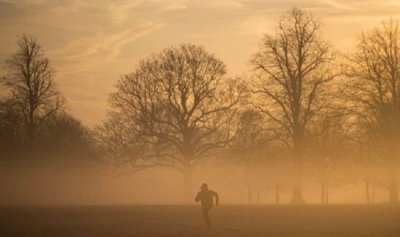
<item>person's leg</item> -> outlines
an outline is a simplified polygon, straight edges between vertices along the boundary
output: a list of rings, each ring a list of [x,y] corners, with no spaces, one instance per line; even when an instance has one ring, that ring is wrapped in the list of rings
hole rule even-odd
[[[208,228],[211,228],[211,221],[209,217],[209,214],[210,208],[202,208],[203,217],[205,221]]]

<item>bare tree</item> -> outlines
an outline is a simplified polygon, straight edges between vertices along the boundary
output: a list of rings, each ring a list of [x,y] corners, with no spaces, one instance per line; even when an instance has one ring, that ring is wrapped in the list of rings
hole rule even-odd
[[[49,61],[36,39],[25,35],[19,39],[17,52],[9,58],[6,62],[8,74],[0,81],[11,94],[10,100],[12,100],[19,113],[22,114],[24,127],[26,132],[26,142],[31,143],[34,141],[37,131],[40,126],[48,117],[61,109],[63,104],[63,100],[56,88],[53,81],[54,72],[50,65]]]
[[[349,141],[349,131],[350,133],[349,123],[346,121],[348,118],[342,109],[339,108],[335,111],[331,111],[323,116],[319,116],[319,119],[313,123],[312,130],[314,130],[315,135],[310,138],[310,144],[308,147],[308,151],[311,155],[311,160],[317,169],[317,171],[321,188],[321,204],[328,204],[329,200],[329,187],[332,182],[331,177],[333,172],[342,162],[345,157],[344,154],[348,153]]]
[[[259,82],[253,91],[259,96],[256,106],[268,116],[277,136],[292,151],[294,180],[292,203],[305,203],[302,194],[301,181],[305,142],[309,123],[324,109],[327,83],[332,80],[333,76],[328,68],[333,59],[333,55],[329,46],[320,36],[321,22],[311,14],[294,7],[280,19],[276,33],[272,35],[265,35],[258,53],[251,60]]]
[[[367,138],[367,140],[359,144],[360,150],[359,148],[359,153],[356,157],[362,172],[365,191],[365,198],[367,204],[372,204],[374,200],[374,193],[376,185],[379,180],[379,174],[378,170],[383,169],[382,164],[383,163],[381,157],[385,155],[380,148],[379,141],[373,138]]]
[[[398,186],[396,174],[399,167],[399,152],[398,145],[400,141],[400,125],[398,122],[400,118],[400,34],[399,20],[390,20],[381,24],[381,27],[363,33],[359,39],[355,52],[349,58],[349,63],[345,68],[345,72],[350,78],[349,84],[351,103],[353,106],[353,111],[358,117],[362,126],[368,134],[373,134],[383,146],[385,162],[389,171],[389,198],[391,203],[398,203]]]
[[[238,159],[235,159],[243,166],[246,177],[246,182],[248,190],[248,203],[252,205],[253,197],[253,192],[252,187],[256,186],[257,194],[259,194],[260,186],[259,181],[261,180],[257,171],[260,169],[260,161],[264,158],[264,154],[270,139],[268,132],[263,126],[265,126],[263,115],[259,111],[252,109],[243,110],[238,117],[237,131],[233,141],[231,144],[231,150]],[[260,201],[258,197],[256,201]]]
[[[138,169],[156,166],[163,166],[174,167],[183,173],[185,201],[191,200],[192,173],[197,164],[206,157],[210,156],[212,150],[225,146],[232,138],[234,130],[230,127],[233,115],[245,88],[235,80],[229,80],[224,77],[226,72],[225,64],[200,46],[185,44],[178,47],[168,48],[140,62],[139,66],[133,73],[123,76],[116,85],[117,92],[111,95],[114,124],[118,123],[122,127],[130,127],[125,131],[121,131],[128,147],[139,142],[145,145],[148,151],[141,155],[137,151],[130,157]],[[110,123],[107,130],[118,129]]]

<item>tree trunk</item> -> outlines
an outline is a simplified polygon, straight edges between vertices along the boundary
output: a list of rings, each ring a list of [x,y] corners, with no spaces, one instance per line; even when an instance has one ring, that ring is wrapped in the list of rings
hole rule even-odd
[[[275,185],[275,196],[276,204],[279,205],[280,203],[280,189],[279,185]]]
[[[329,195],[328,184],[326,180],[322,180],[321,183],[321,204],[328,204],[329,198],[328,200]]]
[[[250,185],[248,185],[248,204],[252,204],[252,190]]]
[[[192,185],[192,174],[193,170],[191,166],[185,166],[184,169],[183,177],[183,181],[184,187],[183,186],[184,196],[184,203],[186,203],[188,204],[193,202]]]
[[[397,151],[397,147],[393,147],[392,150],[393,151],[391,159],[389,163],[388,177],[389,185],[389,203],[392,204],[399,204],[398,187],[398,179],[397,181],[398,175],[398,168],[400,164],[399,162],[398,164],[398,153],[397,155],[395,151]]]
[[[300,205],[305,204],[305,202],[302,195],[302,189],[300,185],[299,184],[295,184],[293,188],[293,193],[291,201],[291,204]]]
[[[325,204],[328,204],[329,202],[329,191],[328,184],[326,181],[325,186]]]
[[[35,111],[33,99],[31,98],[29,102],[29,107],[27,124],[26,125],[27,133],[27,137],[29,146],[33,146],[33,143],[35,139],[35,134],[36,130],[35,123]]]
[[[326,197],[325,190],[325,182],[323,181],[321,181],[321,203],[324,204],[325,202],[325,195]]]
[[[293,185],[292,198],[290,203],[296,205],[301,205],[305,204],[305,201],[302,195],[302,176],[303,154],[303,140],[301,135],[302,133],[298,131],[298,132],[297,136],[295,132],[294,139],[294,146],[292,155],[293,163],[293,179],[294,177]]]
[[[399,203],[398,190],[398,183],[396,178],[393,174],[389,182],[389,202],[392,204],[397,204]]]
[[[296,205],[301,205],[305,204],[305,201],[302,195],[302,183],[301,179],[302,174],[301,156],[302,155],[298,154],[294,163],[294,172],[293,170],[294,176],[293,189],[292,194],[292,198],[290,203]]]
[[[374,204],[375,192],[375,182],[372,182],[372,187],[371,200],[371,204]]]

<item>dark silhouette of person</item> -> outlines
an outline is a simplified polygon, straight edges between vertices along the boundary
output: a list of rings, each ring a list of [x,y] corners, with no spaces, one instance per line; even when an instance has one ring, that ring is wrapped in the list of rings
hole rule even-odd
[[[213,191],[208,189],[208,185],[204,182],[201,186],[201,191],[196,195],[195,200],[197,202],[201,201],[202,214],[208,228],[211,228],[211,221],[209,217],[209,212],[212,208],[214,204],[214,197],[215,199],[215,205],[219,205],[219,197],[217,193]]]

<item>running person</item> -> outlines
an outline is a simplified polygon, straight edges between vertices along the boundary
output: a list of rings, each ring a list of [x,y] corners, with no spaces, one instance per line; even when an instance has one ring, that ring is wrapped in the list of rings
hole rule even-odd
[[[211,228],[211,221],[209,217],[209,212],[213,206],[214,203],[213,200],[215,196],[215,204],[218,205],[219,203],[219,197],[217,193],[213,191],[208,189],[208,185],[204,182],[201,186],[201,191],[196,195],[195,200],[196,202],[201,201],[202,214],[208,228]]]

